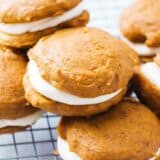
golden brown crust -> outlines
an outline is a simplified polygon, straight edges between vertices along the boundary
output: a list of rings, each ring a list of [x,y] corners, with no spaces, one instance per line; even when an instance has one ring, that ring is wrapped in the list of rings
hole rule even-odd
[[[101,30],[95,28],[91,28],[81,27],[83,28],[78,28],[62,30],[55,33],[55,34],[41,39],[35,47],[29,51],[29,57],[36,62],[41,73],[41,76],[51,84],[60,89],[81,97],[94,97],[105,94],[112,93],[117,90],[125,87],[132,76],[133,72],[134,59],[131,58],[135,52],[126,45],[126,44],[119,40],[114,38],[107,33]]]
[[[84,11],[81,15],[71,20],[60,25],[56,27],[51,28],[41,31],[26,33],[19,35],[8,34],[3,32],[0,32],[0,44],[16,48],[27,48],[33,46],[38,40],[44,36],[51,34],[60,29],[63,28],[71,27],[84,26],[88,23],[89,17],[89,15],[87,11]]]
[[[130,40],[136,42],[145,42],[147,46],[152,47],[160,47],[160,22],[159,24],[160,18],[160,1],[154,0],[137,0],[137,1],[125,10],[122,15],[120,21],[120,28],[122,33]]]
[[[12,0],[8,1],[4,0],[1,0],[0,3],[0,22],[7,23],[18,23],[29,22],[41,19],[48,17],[56,16],[62,14],[66,11],[71,9],[79,4],[81,0],[36,0],[32,1],[24,0]]]
[[[135,68],[135,66],[139,66],[141,64],[141,60],[137,53],[135,52],[130,52],[130,54],[129,55],[133,62],[134,66]]]
[[[24,77],[24,81],[25,93],[26,98],[32,105],[45,111],[62,115],[67,116],[88,116],[103,112],[104,111],[108,110],[111,106],[118,103],[123,97],[127,89],[126,90],[126,86],[124,89],[121,93],[109,101],[100,104],[94,105],[76,106],[69,105],[56,102],[53,101],[46,98],[34,90],[31,85],[27,73]]]
[[[160,89],[148,79],[144,76],[139,67],[138,66],[135,70],[135,74],[133,80],[133,88],[141,102],[145,104],[152,109],[155,113],[159,114],[160,112]]]
[[[141,104],[134,101],[127,100],[121,102],[109,111],[100,115],[94,117],[88,118],[71,118],[63,117],[59,125],[58,130],[60,137],[67,140],[69,144],[71,152],[74,152],[80,156],[82,160],[125,160],[146,160],[152,157],[158,149],[160,145],[160,125],[159,120],[151,111]]]
[[[10,119],[10,120],[24,117],[32,114],[38,111],[38,109],[34,108],[28,104],[26,102],[26,105],[22,104],[23,103],[15,104],[11,104],[7,103],[9,104],[0,104],[0,119]]]
[[[15,50],[12,50],[3,46],[0,46],[0,119],[13,119],[24,116],[28,115],[36,111],[34,108],[28,106],[28,104],[24,96],[24,87],[23,89],[22,82],[23,76],[26,70],[26,66],[27,62],[25,58],[21,56],[19,52]]]
[[[10,127],[0,128],[0,135],[3,134],[9,134],[17,132],[23,131],[29,126],[23,127],[18,127],[14,126],[16,127]]]
[[[141,63],[153,62],[155,56],[142,56],[140,57]]]

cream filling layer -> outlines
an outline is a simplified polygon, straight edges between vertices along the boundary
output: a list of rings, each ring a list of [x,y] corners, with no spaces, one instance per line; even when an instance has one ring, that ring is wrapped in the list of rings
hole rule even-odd
[[[147,47],[145,44],[141,43],[135,43],[130,41],[123,36],[121,36],[121,39],[133,49],[141,56],[153,56],[158,52],[160,51],[160,47],[154,47],[150,48],[152,47]]]
[[[11,34],[23,34],[29,32],[34,32],[43,30],[49,28],[58,26],[58,25],[70,20],[80,15],[84,10],[84,5],[82,1],[79,5],[72,9],[66,12],[62,15],[54,17],[45,18],[37,21],[22,23],[9,24],[5,23],[0,23],[0,31],[5,32]]]
[[[141,67],[141,71],[147,79],[148,79],[159,88],[160,88],[160,68],[157,64],[153,62],[149,62],[149,63],[142,64]]]
[[[21,127],[26,126],[33,124],[37,120],[43,115],[43,112],[42,111],[38,111],[34,113],[25,117],[19,118],[14,120],[0,119],[0,128],[8,127],[17,126]]]
[[[62,139],[63,138],[58,137],[57,144],[57,148],[59,153],[62,159],[63,158],[65,160],[81,160],[81,158],[75,153],[70,151],[68,142],[67,141]]]
[[[29,65],[28,63],[28,68],[29,80],[34,90],[35,90],[44,96],[54,101],[70,105],[85,105],[98,104],[109,100],[113,98],[121,92],[122,92],[123,89],[120,89],[113,93],[100,96],[93,98],[82,98],[60,90],[50,84],[45,80],[41,77],[40,73],[36,64],[34,61],[30,60]]]

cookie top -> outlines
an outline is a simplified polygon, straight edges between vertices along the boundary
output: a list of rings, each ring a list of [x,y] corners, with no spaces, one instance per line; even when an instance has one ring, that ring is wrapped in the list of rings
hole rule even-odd
[[[26,103],[26,101],[24,97],[24,90],[22,84],[22,79],[24,74],[26,70],[26,66],[27,62],[25,58],[18,54],[17,52],[5,47],[1,46],[0,47],[0,108],[3,107],[10,105],[10,106],[14,105],[13,106],[17,104],[19,107]]]
[[[32,1],[24,0],[1,0],[0,3],[0,22],[5,23],[18,23],[29,22],[37,20],[48,17],[55,16],[62,14],[66,11],[74,7],[80,3],[82,1],[80,0],[36,0]]]
[[[94,117],[86,118],[71,118],[63,117],[58,128],[58,131],[61,138],[66,139],[69,144],[71,151],[77,154],[84,160],[92,159],[95,160],[108,159],[112,160],[119,159],[119,160],[130,159],[139,160],[137,159],[145,160],[151,158],[157,151],[160,146],[160,126],[158,118],[147,108],[140,103],[129,100],[124,100],[110,110],[110,111]]]
[[[152,47],[160,47],[160,22],[159,24],[160,18],[160,1],[158,0],[137,0],[137,1],[127,8],[123,13],[120,20],[120,27],[121,31],[124,35],[126,37],[130,40],[136,42],[144,42],[147,46]]]
[[[82,28],[67,29],[56,32],[55,34],[47,37],[42,38],[34,48],[29,51],[29,58],[34,61],[37,65],[42,77],[52,85],[60,89],[81,97],[95,97],[101,95],[108,94],[126,86],[128,82],[131,78],[133,73],[134,58],[131,58],[134,53],[135,56],[135,52],[131,49],[125,44],[119,40],[114,38],[107,33],[99,29],[82,27]]]

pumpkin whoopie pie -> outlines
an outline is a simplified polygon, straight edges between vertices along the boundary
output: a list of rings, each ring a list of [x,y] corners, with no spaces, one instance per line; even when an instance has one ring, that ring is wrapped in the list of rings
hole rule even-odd
[[[35,1],[21,0],[10,0],[12,1],[1,0],[0,3],[0,44],[9,46],[10,47],[22,48],[26,48],[34,45],[40,38],[44,36],[52,33],[62,28],[68,27],[72,27],[83,26],[87,24],[89,18],[89,14],[84,8],[84,2],[80,0],[41,0]]]
[[[26,67],[27,63],[25,57],[22,57],[22,55],[20,55],[18,51],[12,50],[3,46],[0,46],[0,134],[2,133],[9,132],[13,132],[24,129],[25,128],[29,126],[33,123],[42,115],[42,111],[39,111],[39,110],[29,106],[29,105],[25,99],[23,86],[22,83],[23,76],[26,70]]]
[[[65,160],[149,160],[149,158],[152,158],[159,149],[160,145],[160,126],[159,119],[146,107],[140,103],[132,100],[124,100],[110,109],[108,112],[91,117],[87,118],[73,117],[63,117],[58,127],[58,136],[59,134],[58,143],[58,151],[61,157]]]
[[[155,61],[146,63],[141,65],[141,66],[135,68],[135,74],[133,80],[133,88],[135,91],[141,102],[145,104],[151,108],[152,110],[158,114],[160,114],[160,56],[158,53],[157,56],[155,59]]]
[[[160,25],[159,20],[160,22],[160,1],[158,0],[136,0],[133,4],[126,9],[123,13],[120,20],[120,29],[123,35],[122,38],[125,41],[133,48],[137,51],[142,58],[142,61],[152,61],[153,56],[155,56],[156,52],[160,51]]]
[[[104,31],[94,28],[80,27],[82,28],[67,29],[61,30],[50,36],[42,38],[35,47],[30,50],[28,54],[30,60],[28,66],[27,72],[24,79],[24,84],[26,99],[34,106],[43,110],[54,113],[67,116],[86,116],[95,114],[106,110],[112,105],[117,103],[121,100],[127,89],[127,85],[133,74],[133,66],[139,60],[135,57],[136,53],[121,41],[114,38]]]

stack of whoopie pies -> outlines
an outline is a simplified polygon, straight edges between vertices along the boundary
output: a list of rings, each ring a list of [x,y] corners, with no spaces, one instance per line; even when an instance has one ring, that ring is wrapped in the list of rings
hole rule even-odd
[[[31,48],[39,39],[45,36],[52,34],[58,30],[63,28],[67,28],[85,26],[89,20],[89,16],[88,12],[84,8],[84,3],[80,0],[37,0],[33,1],[23,0],[13,0],[9,1],[3,0],[0,3],[0,134],[5,133],[12,133],[17,131],[22,130],[30,126],[39,118],[43,115],[44,111],[31,106],[31,102],[30,104],[25,97],[25,93],[23,85],[23,77],[26,71],[27,63],[28,63],[27,50]]]
[[[123,42],[113,37],[109,34],[99,29],[82,27],[82,28],[62,30],[57,32],[53,35],[42,39],[29,51],[29,59],[30,59],[24,81],[25,92],[27,100],[34,106],[53,113],[57,113],[63,116],[58,127],[58,151],[61,157],[65,160],[143,160],[154,159],[155,155],[159,157],[160,137],[160,122],[157,116],[148,108],[139,102],[131,98],[124,98],[131,79],[133,78],[132,85],[139,89],[138,84],[145,88],[146,84],[141,77],[140,61],[137,53]],[[148,90],[146,90],[147,99],[145,104],[152,109],[157,109],[156,103],[159,99],[150,98],[153,103],[149,105],[147,102],[149,95]],[[137,92],[143,95],[141,88]],[[34,79],[32,75],[36,75]],[[155,61],[158,61],[158,56]]]
[[[108,33],[100,29],[85,27],[89,18],[88,12],[82,8],[82,1],[78,0],[40,0],[38,1],[14,0],[7,4],[5,0],[1,0],[0,5],[0,44],[5,46],[0,47],[0,73],[0,114],[0,126],[2,133],[7,132],[12,132],[23,129],[34,123],[45,111],[63,116],[58,126],[58,139],[57,146],[59,155],[65,160],[155,160],[159,158],[160,154],[160,122],[157,115],[160,113],[160,104],[159,100],[160,94],[160,56],[158,53],[156,58],[153,58],[160,44],[159,27],[158,16],[160,12],[160,1],[152,0],[139,0],[124,13],[121,19],[120,27],[123,34],[123,38],[129,45],[120,40],[115,38]],[[126,96],[129,89],[130,93],[132,88],[135,91],[139,100]],[[146,47],[141,44],[136,44],[138,50],[133,48],[134,43],[146,43]],[[29,48],[27,53],[28,57],[25,54],[23,48]],[[138,49],[142,48],[142,52]]]

